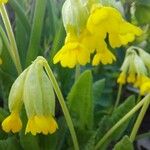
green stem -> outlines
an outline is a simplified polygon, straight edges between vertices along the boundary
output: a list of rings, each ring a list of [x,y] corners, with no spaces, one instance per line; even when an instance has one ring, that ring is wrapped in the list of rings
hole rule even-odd
[[[139,94],[137,100],[136,104],[137,103],[141,100],[141,94]]]
[[[54,76],[52,71],[47,62],[44,62],[44,66],[49,77],[52,83],[54,89],[58,98],[60,104],[64,114],[66,121],[70,131],[74,145],[75,150],[79,150],[79,147],[77,138],[73,124],[71,117],[68,110],[64,99],[60,89]]]
[[[139,109],[144,103],[148,96],[149,98],[150,95],[148,95],[140,101],[133,109],[129,112],[121,119],[108,131],[100,141],[96,144],[95,149],[96,150],[98,150],[105,142],[116,130],[117,129],[126,121],[138,110],[139,110]]]
[[[145,100],[145,101],[139,115],[135,123],[132,131],[130,136],[130,140],[133,142],[134,141],[139,128],[141,124],[147,110],[149,106],[150,102],[150,94]]]
[[[80,64],[76,65],[75,74],[75,81],[77,81],[78,77],[79,79],[80,73],[80,65],[78,65]]]
[[[119,88],[116,101],[114,107],[114,111],[116,109],[119,103],[121,95],[122,87],[122,83],[121,85],[120,83]]]
[[[0,9],[2,17],[7,33],[11,47],[11,50],[14,55],[15,59],[15,60],[14,64],[16,65],[16,69],[17,69],[19,75],[22,71],[22,67],[21,66],[20,59],[16,43],[12,28],[11,27],[11,26],[7,12],[5,7],[4,4],[1,4],[0,7]]]

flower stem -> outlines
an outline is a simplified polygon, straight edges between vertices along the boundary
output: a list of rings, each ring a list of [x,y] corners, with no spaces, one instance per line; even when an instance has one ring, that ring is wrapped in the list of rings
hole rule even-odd
[[[149,106],[150,102],[150,94],[145,100],[145,101],[141,110],[137,119],[135,123],[132,131],[130,136],[130,140],[133,142],[134,141],[139,128],[141,124],[147,110]]]
[[[78,77],[79,79],[80,73],[80,65],[78,65],[80,64],[76,65],[75,74],[75,81],[77,81]]]
[[[122,84],[120,84],[119,87],[116,101],[114,107],[114,111],[116,109],[119,103],[121,95],[122,88]]]
[[[96,144],[95,149],[96,150],[98,150],[105,142],[116,130],[117,128],[118,130],[118,126],[119,127],[126,121],[138,110],[139,110],[139,109],[144,103],[147,98],[149,98],[150,94],[148,95],[144,98],[134,107],[133,108],[130,112],[129,112],[121,119],[108,131],[100,141]]]
[[[79,150],[79,147],[77,138],[73,124],[71,117],[68,110],[64,99],[60,89],[56,80],[50,67],[47,62],[44,62],[44,66],[49,77],[52,83],[54,89],[58,98],[60,104],[64,114],[66,121],[70,131],[74,145],[75,150]]]
[[[21,63],[20,62],[20,58],[19,56],[17,47],[15,39],[12,28],[11,27],[10,21],[5,7],[4,4],[1,4],[0,6],[0,10],[2,17],[6,30],[9,40],[11,46],[11,50],[14,56],[15,57],[11,59],[14,61],[15,60],[14,64],[15,64],[18,74],[20,74],[22,71]],[[12,54],[11,55],[12,57]]]

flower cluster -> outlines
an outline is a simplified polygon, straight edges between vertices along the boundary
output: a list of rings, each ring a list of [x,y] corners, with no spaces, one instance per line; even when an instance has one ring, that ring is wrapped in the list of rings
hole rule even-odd
[[[142,30],[139,28],[124,20],[120,13],[117,9],[110,7],[106,6],[102,6],[98,4],[93,4],[88,15],[83,15],[87,17],[83,17],[79,12],[76,16],[72,16],[75,14],[70,9],[70,14],[67,14],[67,17],[68,15],[71,21],[64,22],[64,24],[66,28],[67,34],[64,46],[61,49],[55,56],[54,59],[54,64],[60,62],[63,67],[67,67],[71,68],[75,67],[76,64],[84,65],[90,62],[90,59],[91,53],[94,53],[94,57],[92,63],[94,65],[98,65],[99,63],[106,64],[110,64],[117,59],[115,57],[114,55],[108,48],[106,41],[106,39],[108,39],[109,45],[113,48],[120,47],[121,45],[125,45],[131,42],[135,39],[135,36],[138,36],[142,34]],[[85,24],[81,26],[80,26],[78,30],[76,28],[78,27],[76,22],[72,23],[73,18],[78,21],[78,23],[83,19]],[[66,0],[66,1],[63,8],[65,10],[62,12],[68,12],[68,0]],[[75,10],[77,11],[79,5],[73,7],[77,7]],[[66,13],[63,13],[65,16],[66,17]],[[82,8],[85,9],[85,7]]]
[[[146,52],[140,48],[136,47],[131,47],[127,50],[126,55],[124,61],[121,67],[121,72],[118,78],[117,82],[120,84],[130,83],[134,85],[134,87],[136,87],[140,88],[140,92],[142,96],[143,95],[150,91],[150,85],[149,87],[150,80],[149,76],[150,70],[150,55]]]
[[[28,120],[25,133],[31,132],[34,136],[38,133],[48,134],[48,133],[52,134],[56,131],[58,127],[56,122],[54,118],[55,114],[55,97],[53,89],[50,81],[45,71],[44,72],[43,64],[44,58],[40,57],[38,57],[27,69],[22,72],[22,73],[16,80],[12,86],[9,96],[9,108],[11,113],[2,123],[2,129],[7,132],[13,131],[11,132],[15,133],[19,131],[20,131],[22,127],[22,123],[20,118],[19,113],[23,104],[24,104],[28,119]]]

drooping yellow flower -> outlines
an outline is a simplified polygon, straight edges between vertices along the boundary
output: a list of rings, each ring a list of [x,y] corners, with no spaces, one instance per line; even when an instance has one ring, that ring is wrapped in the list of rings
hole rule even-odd
[[[9,2],[7,1],[9,0],[0,0],[0,4],[5,3]]]
[[[47,75],[44,71],[43,68],[42,61],[41,59],[36,61],[35,62],[28,72],[25,82],[23,99],[25,107],[26,113],[27,111],[28,122],[26,128],[26,133],[32,132],[31,133],[34,135],[41,133],[45,135],[49,134],[48,133],[52,134],[53,133],[57,130],[58,126],[56,122],[53,117],[55,114],[55,97],[53,89],[50,81]],[[34,84],[34,85],[32,84],[33,82]]]
[[[118,78],[117,82],[120,84],[125,84],[127,80],[128,83],[132,83],[135,87],[139,87],[141,84],[143,80],[147,75],[147,69],[143,61],[136,51],[135,51],[132,47],[127,50],[125,59],[122,65],[121,70],[122,71]]]
[[[60,62],[63,67],[67,67],[72,68],[76,66],[74,65],[81,64],[79,65],[84,65],[90,62],[90,51],[92,51],[92,45],[88,44],[90,41],[88,41],[88,37],[84,38],[83,34],[80,38],[80,34],[79,37],[73,33],[68,33],[66,39],[65,44],[61,49],[55,56],[53,60],[54,60],[54,64]],[[85,45],[86,43],[87,43],[87,45]]]
[[[54,133],[58,128],[58,126],[54,118],[55,114],[55,96],[51,82],[46,73],[43,67],[45,62],[46,64],[46,60],[42,57],[38,57],[26,70],[24,70],[16,80],[12,86],[11,89],[9,96],[9,109],[11,113],[2,123],[2,129],[6,132],[10,132],[11,130],[14,134],[15,133],[20,131],[22,127],[22,123],[19,116],[19,113],[23,104],[24,104],[26,113],[28,118],[28,122],[26,128],[26,133],[30,132],[34,135],[38,134],[36,133],[41,133],[45,135]]]
[[[33,134],[31,135],[36,135],[38,133],[43,133],[45,135],[49,134],[47,133],[53,134],[58,128],[58,126],[55,120],[52,116],[34,116],[30,118],[29,118],[26,129],[25,133],[28,134],[26,133],[30,132]]]
[[[130,83],[134,83],[136,80],[136,74],[134,73],[130,73],[127,78],[127,82]]]
[[[11,130],[14,134],[15,133],[20,131],[22,127],[22,123],[20,117],[19,118],[19,113],[17,112],[12,112],[2,123],[2,129],[6,132],[10,132]]]
[[[121,84],[125,84],[126,82],[126,73],[122,72],[121,73],[118,78],[117,83]]]
[[[105,33],[106,35],[108,32],[109,41],[110,45],[114,48],[116,47],[120,47],[121,45],[125,45],[129,42],[132,42],[135,38],[135,36],[138,36],[142,34],[142,30],[139,28],[125,21],[122,17],[119,11],[114,8],[110,7],[106,7],[97,5],[94,5],[90,16],[87,22],[87,28],[91,33],[96,34],[100,36]]]

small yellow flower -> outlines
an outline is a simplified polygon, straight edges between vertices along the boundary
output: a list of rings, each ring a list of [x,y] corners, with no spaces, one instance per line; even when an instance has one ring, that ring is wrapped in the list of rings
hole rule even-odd
[[[84,39],[82,38],[84,38],[83,34],[81,39],[81,37],[79,37],[73,33],[68,33],[66,39],[65,44],[61,49],[55,56],[53,60],[55,64],[59,62],[60,62],[63,67],[67,67],[72,68],[76,66],[74,65],[81,64],[79,65],[84,65],[88,63],[89,61],[90,63],[90,49],[87,47],[92,47],[92,45],[88,44],[87,45],[87,46],[84,44],[89,43],[91,42],[89,41],[88,43],[88,38]],[[83,43],[82,42],[83,39]]]
[[[12,112],[2,123],[2,129],[6,132],[10,132],[11,130],[14,134],[15,133],[20,131],[22,127],[22,123],[20,119],[19,114],[18,112]]]
[[[108,50],[105,50],[101,52],[96,52],[98,53],[94,55],[96,56],[94,56],[92,64],[95,65],[99,65],[97,64],[101,63],[105,65],[108,64],[112,64],[113,61],[116,61],[116,59],[114,55]]]
[[[123,71],[119,76],[117,82],[117,83],[121,84],[125,84],[126,82],[126,75]]]
[[[136,77],[135,73],[130,73],[127,78],[127,82],[130,83],[134,83],[136,81]]]
[[[38,133],[43,133],[45,135],[49,134],[47,133],[53,134],[58,128],[58,126],[56,122],[52,116],[34,116],[30,118],[29,118],[26,129],[25,133],[26,135],[29,131],[30,132],[34,135],[36,135]]]

